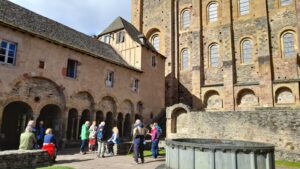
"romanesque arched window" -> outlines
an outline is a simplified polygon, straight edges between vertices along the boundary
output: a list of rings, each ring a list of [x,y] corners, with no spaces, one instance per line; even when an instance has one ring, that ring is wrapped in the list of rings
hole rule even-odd
[[[291,4],[293,0],[280,0],[280,2],[281,6],[285,6]]]
[[[190,10],[189,9],[185,9],[182,13],[182,28],[185,29],[189,28],[190,26],[190,22],[191,24],[190,19]]]
[[[217,44],[212,44],[211,46],[210,44],[209,51],[209,55],[210,67],[218,67],[219,63],[219,45]]]
[[[240,15],[244,15],[249,14],[250,10],[250,5],[249,0],[239,0],[239,3]]]
[[[218,20],[218,4],[217,2],[213,2],[209,4],[208,7],[208,20],[209,22],[213,22]]]
[[[152,36],[152,40],[151,41],[154,48],[158,51],[160,50],[160,39],[158,34],[156,34]]]
[[[250,39],[246,39],[242,41],[241,45],[241,49],[242,63],[247,64],[251,63],[252,61],[253,46],[251,41]]]
[[[181,70],[187,70],[189,67],[189,52],[187,48],[186,48],[182,50],[181,55]]]
[[[293,33],[289,31],[287,32],[285,32],[282,36],[282,47],[283,51],[282,52],[284,57],[291,57],[295,56],[295,37]]]

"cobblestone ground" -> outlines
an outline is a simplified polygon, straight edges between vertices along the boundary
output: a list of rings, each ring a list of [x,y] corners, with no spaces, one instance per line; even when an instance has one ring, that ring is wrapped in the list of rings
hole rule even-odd
[[[79,154],[79,150],[77,149],[68,149],[61,152],[59,153],[56,164],[53,166],[67,166],[72,167],[76,169],[97,169],[101,168],[108,169],[153,169],[158,169],[163,165],[165,161],[165,157],[160,157],[157,159],[153,159],[149,157],[145,157],[145,163],[143,164],[134,164],[132,156],[117,156],[102,158],[97,158],[95,153],[88,153],[84,155]],[[277,168],[275,169],[291,169],[289,168],[275,167]]]
[[[56,164],[53,166],[67,166],[72,167],[76,169],[97,169],[101,168],[108,169],[142,169],[154,169],[164,164],[165,160],[164,156],[157,159],[153,159],[149,157],[145,157],[145,163],[143,164],[135,164],[133,161],[133,157],[131,156],[117,156],[102,158],[97,158],[95,153],[88,153],[84,155],[79,154],[79,149],[68,149],[61,152],[59,153]]]

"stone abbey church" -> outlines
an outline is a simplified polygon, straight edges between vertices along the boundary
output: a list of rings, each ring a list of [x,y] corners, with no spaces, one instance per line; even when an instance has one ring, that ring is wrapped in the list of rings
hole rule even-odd
[[[299,84],[300,80],[299,53],[299,12],[296,0],[218,0],[132,0],[132,22],[138,30],[142,32],[161,54],[167,57],[165,73],[166,77],[166,105],[172,105],[176,103],[184,103],[196,110],[215,111],[226,111],[253,110],[258,107],[299,107]]]

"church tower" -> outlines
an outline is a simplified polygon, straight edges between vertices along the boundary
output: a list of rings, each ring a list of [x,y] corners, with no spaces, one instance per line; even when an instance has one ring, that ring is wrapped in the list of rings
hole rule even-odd
[[[143,0],[131,0],[131,23],[141,32],[143,32]]]

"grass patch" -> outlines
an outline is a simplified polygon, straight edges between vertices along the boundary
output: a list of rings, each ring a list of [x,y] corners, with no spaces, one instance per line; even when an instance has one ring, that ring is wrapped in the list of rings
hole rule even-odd
[[[296,169],[300,169],[300,162],[295,162],[283,161],[280,160],[276,161],[276,166],[285,167],[295,168]]]
[[[46,167],[36,168],[39,169],[75,169],[71,167],[61,166],[49,166],[51,167]]]
[[[152,155],[152,154],[151,150],[145,150],[144,153],[144,157],[151,157]],[[160,149],[159,152],[159,156],[165,156],[166,152],[165,153],[165,149]],[[131,156],[134,155],[132,154],[134,153],[131,153],[127,155]]]

